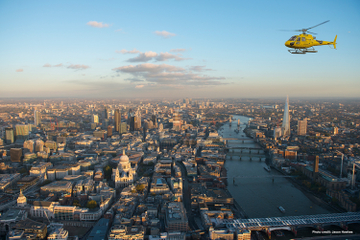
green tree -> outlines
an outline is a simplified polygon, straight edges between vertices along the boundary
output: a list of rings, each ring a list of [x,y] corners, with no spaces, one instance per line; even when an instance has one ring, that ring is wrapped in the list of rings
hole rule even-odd
[[[140,184],[136,186],[136,190],[139,192],[143,192],[145,188],[146,187],[142,184]]]
[[[27,169],[23,167],[24,168],[20,169],[19,173],[22,174],[28,175],[28,173]]]
[[[95,200],[91,200],[87,202],[87,208],[92,209],[93,209],[97,206],[97,202]]]
[[[111,166],[108,165],[104,167],[103,172],[104,170],[104,175],[105,179],[110,180],[111,178],[112,173],[112,169]]]
[[[79,200],[75,199],[73,202],[73,206],[79,206],[80,207],[81,206]]]

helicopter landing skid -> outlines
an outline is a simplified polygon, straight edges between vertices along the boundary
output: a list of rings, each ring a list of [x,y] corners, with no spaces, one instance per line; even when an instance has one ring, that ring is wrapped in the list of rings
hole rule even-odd
[[[291,54],[299,54],[314,53],[318,53],[316,52],[318,51],[313,48],[308,48],[306,49],[298,49],[292,50],[294,49],[288,50]]]

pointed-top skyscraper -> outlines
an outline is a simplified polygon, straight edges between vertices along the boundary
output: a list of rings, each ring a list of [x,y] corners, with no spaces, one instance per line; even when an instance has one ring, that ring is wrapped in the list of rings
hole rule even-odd
[[[288,95],[285,104],[283,120],[282,127],[282,136],[290,136],[290,124],[289,107],[289,98]]]

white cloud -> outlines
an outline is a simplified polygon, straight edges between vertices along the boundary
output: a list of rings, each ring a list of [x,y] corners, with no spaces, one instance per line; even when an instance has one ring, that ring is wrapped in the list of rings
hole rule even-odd
[[[119,51],[119,50],[114,51],[117,53],[128,54],[133,54],[140,53],[140,51],[134,48],[133,50],[127,50],[123,49]]]
[[[150,51],[144,53],[140,52],[138,56],[127,60],[129,62],[147,62],[151,60],[160,61],[166,61],[172,59],[176,61],[181,61],[190,59],[192,58],[182,58],[180,53],[175,55],[167,52],[163,53],[162,52],[158,54],[158,53]],[[135,49],[130,51],[124,50],[118,51],[116,52],[126,54],[129,53],[134,53],[139,52],[139,51]]]
[[[128,59],[128,62],[147,62],[151,60],[155,57],[159,55],[156,52],[148,51],[149,52],[141,53],[136,57]]]
[[[108,27],[111,25],[100,22],[94,21],[89,21],[87,24],[87,25],[98,28],[103,28]]]
[[[188,69],[191,71],[201,72],[204,71],[210,71],[213,69],[205,69],[205,66],[192,66]]]
[[[136,85],[135,88],[143,88],[145,86],[143,85]]]
[[[52,65],[48,63],[47,63],[42,66],[44,67],[61,67],[64,65],[61,63],[55,65]]]
[[[132,73],[136,75],[136,74],[141,73],[149,73],[153,72],[154,73],[163,71],[176,72],[180,72],[185,71],[185,69],[170,65],[164,64],[159,64],[161,65],[149,63],[146,63],[133,66],[135,65],[130,65],[111,69],[118,72]]]
[[[23,69],[17,69],[16,72],[23,72]]]
[[[115,68],[111,70],[119,72],[127,73],[133,75],[134,78],[139,79],[144,79],[144,82],[152,83],[156,83],[158,85],[167,85],[171,86],[188,85],[221,85],[227,83],[221,82],[226,78],[222,77],[213,77],[205,75],[201,75],[193,73],[190,71],[183,68],[178,67],[166,64],[159,64],[146,63],[133,66],[135,65],[131,65]]]
[[[163,53],[161,53],[156,56],[155,60],[158,61],[166,61],[170,59],[175,59],[173,60],[178,61],[187,60],[191,58],[185,58],[179,57],[182,55],[177,55],[171,54],[167,52]]]
[[[170,38],[174,36],[176,36],[176,34],[165,31],[155,31],[154,33],[159,36],[163,37],[164,38]]]
[[[184,52],[187,50],[185,49],[172,49],[168,52]]]
[[[69,65],[67,68],[71,69],[82,70],[89,68],[89,66],[87,65],[73,64]]]

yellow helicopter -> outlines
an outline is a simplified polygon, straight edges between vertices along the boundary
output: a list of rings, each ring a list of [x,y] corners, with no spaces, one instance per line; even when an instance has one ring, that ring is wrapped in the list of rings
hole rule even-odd
[[[302,32],[301,34],[292,36],[289,40],[285,42],[285,46],[290,48],[292,49],[288,50],[291,54],[300,54],[313,53],[317,53],[317,50],[314,49],[314,46],[331,45],[333,45],[334,49],[336,49],[336,44],[337,34],[333,42],[327,41],[316,40],[316,37],[313,37],[311,34],[317,34],[309,31],[308,30],[329,22],[329,20],[322,23],[316,25],[312,27],[298,30],[293,30],[296,31]]]

